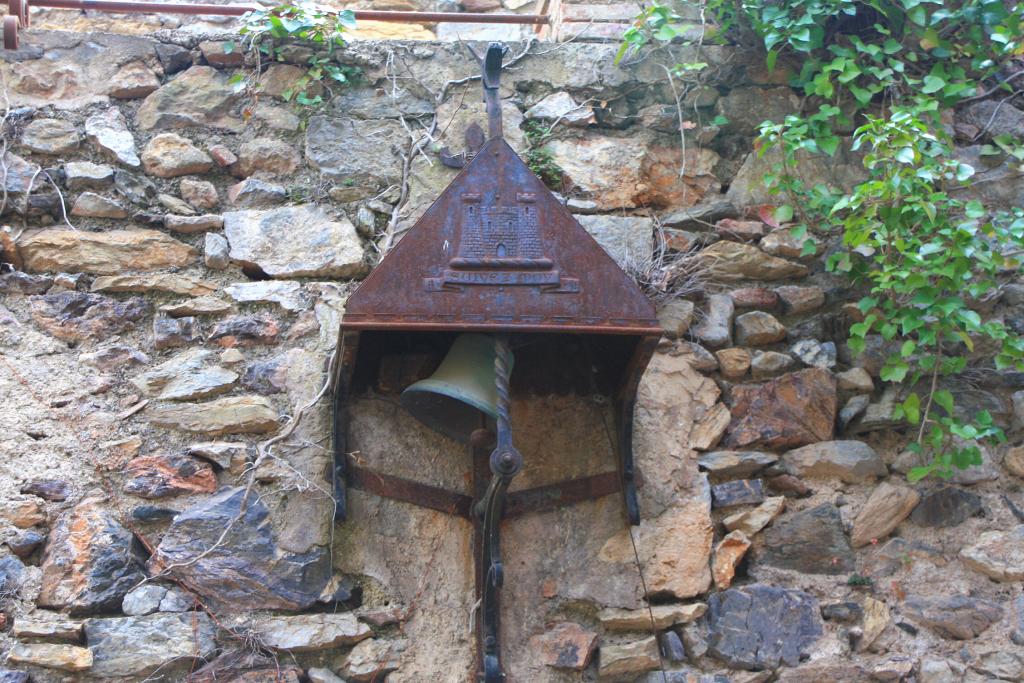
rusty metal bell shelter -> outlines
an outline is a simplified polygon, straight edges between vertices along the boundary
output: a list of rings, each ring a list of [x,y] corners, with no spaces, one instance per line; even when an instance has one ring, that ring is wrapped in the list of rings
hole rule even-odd
[[[473,522],[476,565],[478,681],[489,683],[507,680],[501,655],[500,594],[504,573],[499,540],[502,520],[611,495],[621,495],[629,524],[640,523],[632,447],[633,415],[637,386],[661,333],[652,303],[532,172],[502,137],[499,86],[503,47],[493,42],[480,60],[490,135],[455,179],[348,299],[341,325],[334,381],[334,483],[337,521],[345,520],[348,488],[468,518]],[[366,468],[347,451],[348,400],[380,382],[388,357],[432,358],[417,378],[401,388],[401,403],[413,416],[451,439],[452,458],[471,456],[472,492],[451,491]],[[601,394],[614,406],[616,462],[609,461],[607,472],[511,492],[508,486],[523,467],[523,458],[514,445],[510,406],[516,396],[548,392]],[[515,424],[516,431],[530,430],[530,424]]]

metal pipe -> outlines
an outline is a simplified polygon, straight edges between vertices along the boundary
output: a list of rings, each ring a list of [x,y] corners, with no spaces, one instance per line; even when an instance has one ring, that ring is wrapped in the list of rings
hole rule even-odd
[[[31,0],[31,6],[59,9],[95,10],[105,12],[148,13],[168,13],[194,15],[216,15],[239,16],[251,11],[267,9],[262,7],[245,5],[188,4],[171,2],[145,2],[129,0]],[[435,23],[439,22],[505,24],[524,24],[541,25],[549,23],[548,17],[543,15],[492,14],[478,13],[397,11],[362,10],[352,10],[356,20],[411,23]]]

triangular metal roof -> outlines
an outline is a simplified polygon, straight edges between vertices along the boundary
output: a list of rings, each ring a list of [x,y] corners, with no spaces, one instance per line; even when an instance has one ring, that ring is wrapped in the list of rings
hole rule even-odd
[[[347,300],[342,329],[448,330],[586,332],[590,333],[660,335],[661,331],[652,302],[540,181],[501,137],[490,139],[467,166]]]

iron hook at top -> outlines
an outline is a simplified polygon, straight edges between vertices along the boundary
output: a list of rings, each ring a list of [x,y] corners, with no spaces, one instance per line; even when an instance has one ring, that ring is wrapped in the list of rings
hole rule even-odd
[[[469,50],[481,65],[481,79],[483,87],[487,113],[489,138],[498,138],[503,137],[500,100],[499,95],[500,77],[503,57],[507,50],[506,46],[497,42],[491,42],[483,56],[471,46],[467,44]]]

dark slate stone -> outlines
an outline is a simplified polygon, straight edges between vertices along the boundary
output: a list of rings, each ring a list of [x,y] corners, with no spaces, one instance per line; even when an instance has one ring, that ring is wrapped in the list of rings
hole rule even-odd
[[[795,666],[808,657],[812,646],[823,633],[818,604],[814,597],[802,591],[778,588],[761,584],[754,584],[714,594],[709,598],[706,617],[709,629],[709,653],[733,669],[757,670],[774,669],[780,665]]]
[[[31,275],[17,270],[0,274],[0,293],[7,294],[45,294],[53,284],[53,278],[45,275]]]
[[[279,332],[279,326],[271,317],[263,315],[254,316],[236,316],[223,320],[216,325],[209,336],[210,341],[214,341],[223,346],[228,346],[258,344],[273,344]]]
[[[269,395],[280,393],[284,388],[282,378],[278,378],[277,374],[281,367],[288,360],[284,355],[266,360],[255,362],[248,366],[243,374],[241,382],[244,387],[262,395]]]
[[[834,505],[826,503],[776,521],[765,533],[765,550],[762,562],[768,565],[807,573],[828,574],[841,574],[855,569],[855,559],[844,530],[839,511]]]
[[[731,683],[729,677],[722,674],[704,674],[699,671],[688,668],[679,670],[667,671],[661,671],[661,670],[649,672],[640,678],[636,679],[635,683]]]
[[[362,595],[362,587],[348,577],[341,577],[340,581],[337,582],[337,586],[332,593],[320,597],[319,601],[323,603],[334,605],[341,603],[347,604],[351,606],[356,606],[361,603]]]
[[[25,672],[6,669],[0,669],[0,683],[29,683],[30,679],[29,674]]]
[[[952,527],[957,526],[982,511],[982,500],[978,495],[957,487],[943,487],[923,494],[919,503],[911,515],[911,520],[918,525],[926,527]]]
[[[141,547],[131,532],[119,523],[100,498],[87,498],[60,516],[50,532],[41,563],[42,577],[38,606],[50,608],[66,608],[72,615],[87,615],[120,611],[124,595],[146,578],[141,565]]]
[[[711,489],[713,505],[716,509],[748,504],[758,504],[764,501],[763,482],[759,479],[754,480],[739,480],[713,485]]]
[[[151,181],[143,176],[134,174],[122,169],[115,169],[114,174],[114,182],[115,190],[126,199],[134,204],[145,205],[150,201],[155,199],[158,193],[156,185]]]
[[[237,612],[256,609],[304,610],[318,600],[330,576],[330,556],[323,548],[318,547],[306,553],[287,553],[278,549],[273,537],[267,508],[255,495],[249,498],[244,513],[240,516],[245,490],[241,487],[224,489],[179,514],[165,533],[150,563],[151,569],[155,572],[168,568],[172,575],[197,592],[216,609],[227,612]]]
[[[188,345],[199,338],[199,326],[196,318],[191,316],[176,318],[157,315],[153,320],[154,337],[154,345],[157,350],[161,349]]]
[[[1018,645],[1024,646],[1024,594],[1015,600],[1015,612],[1014,629],[1011,633],[1011,640]]]
[[[863,615],[863,611],[860,605],[855,602],[842,602],[822,606],[821,613],[823,618],[830,621],[836,621],[844,623],[854,623],[860,621]]]
[[[42,544],[46,538],[43,534],[33,530],[27,530],[8,540],[7,545],[16,556],[23,559],[32,555]]]
[[[67,499],[71,491],[68,482],[61,480],[35,480],[21,487],[20,493],[34,495],[49,501],[63,501]]]
[[[180,513],[176,510],[154,505],[140,505],[132,509],[131,515],[134,520],[138,521],[147,522],[171,520]]]
[[[904,602],[904,615],[912,621],[921,626],[927,627],[943,638],[957,640],[968,640],[976,637],[1002,618],[1005,611],[999,604],[988,600],[973,598],[965,595],[942,597],[919,596],[911,595]]]
[[[659,635],[659,643],[662,655],[666,661],[675,663],[686,661],[686,653],[685,648],[678,634],[673,631],[667,631]]]
[[[21,587],[25,565],[16,557],[8,556],[0,559],[0,594],[11,593],[15,592]]]
[[[175,44],[165,43],[158,43],[155,47],[156,54],[166,75],[170,75],[187,68],[192,65],[192,58],[190,50]]]

